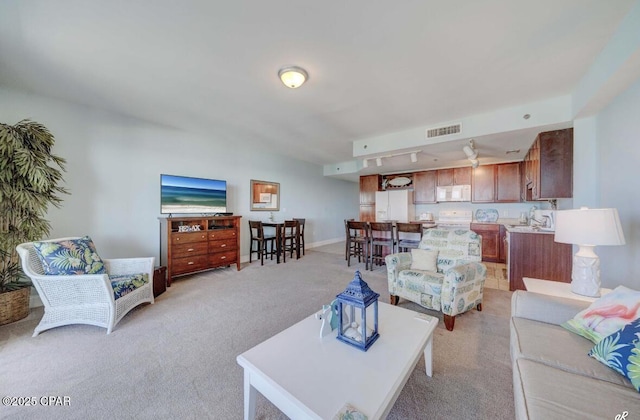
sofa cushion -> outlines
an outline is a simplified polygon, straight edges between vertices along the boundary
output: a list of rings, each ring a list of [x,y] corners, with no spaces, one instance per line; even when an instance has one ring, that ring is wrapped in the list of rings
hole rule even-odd
[[[628,288],[623,286],[618,286],[614,290],[593,302],[588,308],[580,312],[572,319],[562,324],[562,326],[573,332],[591,340],[596,344],[605,337],[619,330],[625,325],[640,317],[640,292]]]
[[[586,339],[570,332],[560,326],[522,318],[512,317],[511,322],[511,329],[510,342],[512,360],[523,358],[527,359],[586,377],[595,378],[618,385],[631,388],[631,384],[627,379],[588,356],[589,350],[593,347],[593,343]]]
[[[620,330],[615,332],[602,340],[593,347],[589,354],[597,360],[628,378],[636,390],[640,392],[640,319],[636,319]]]
[[[523,393],[523,398],[516,397],[516,417],[520,419],[614,419],[625,412],[629,413],[640,413],[640,400],[636,391],[630,387],[626,387],[608,382],[586,377],[532,360],[521,358],[514,363],[514,391]]]
[[[68,239],[60,241],[50,241],[34,242],[34,248],[43,266],[45,274],[50,275],[67,275],[90,274],[105,274],[106,270],[102,260],[97,253],[94,243],[88,235],[83,237],[75,239]]]
[[[438,250],[415,249],[411,249],[411,256],[412,260],[410,270],[419,270],[435,272],[438,270],[436,264],[438,256]]]
[[[138,273],[140,274],[118,275],[110,275],[109,278],[113,291],[115,300],[149,283],[148,273]]]

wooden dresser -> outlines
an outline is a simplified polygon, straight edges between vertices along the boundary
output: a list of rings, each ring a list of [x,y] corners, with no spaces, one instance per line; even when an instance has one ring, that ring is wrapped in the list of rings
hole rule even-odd
[[[209,216],[207,217],[182,217],[160,218],[161,232],[160,245],[160,251],[161,265],[167,266],[167,284],[169,287],[174,277],[220,267],[224,267],[235,264],[240,271],[240,216]]]

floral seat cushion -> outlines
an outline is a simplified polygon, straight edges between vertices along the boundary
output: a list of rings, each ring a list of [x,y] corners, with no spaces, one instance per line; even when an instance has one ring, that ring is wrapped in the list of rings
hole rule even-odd
[[[114,299],[116,300],[125,295],[150,282],[149,281],[148,274],[144,273],[138,273],[140,274],[122,275],[110,275],[109,278],[114,294]]]

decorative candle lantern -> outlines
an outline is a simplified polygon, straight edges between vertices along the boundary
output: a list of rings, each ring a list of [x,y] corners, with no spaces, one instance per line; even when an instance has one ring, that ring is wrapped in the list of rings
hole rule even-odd
[[[354,277],[345,290],[337,296],[338,314],[339,319],[337,339],[353,346],[363,351],[367,351],[370,346],[378,339],[378,298],[380,295],[372,290],[362,278],[360,272],[356,271]],[[371,314],[371,309],[374,314],[367,319],[367,314]]]

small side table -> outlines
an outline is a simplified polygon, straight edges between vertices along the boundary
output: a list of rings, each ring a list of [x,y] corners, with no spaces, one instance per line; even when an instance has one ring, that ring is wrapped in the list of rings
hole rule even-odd
[[[574,293],[571,290],[571,284],[563,282],[538,279],[523,277],[523,281],[528,292],[530,292],[560,297],[590,302],[592,302],[599,298],[585,296]],[[600,290],[601,296],[605,295],[611,291],[611,289],[601,288]]]
[[[166,277],[166,273],[167,269],[166,266],[159,266],[154,268],[153,284],[154,294],[154,298],[166,291],[167,284]]]

